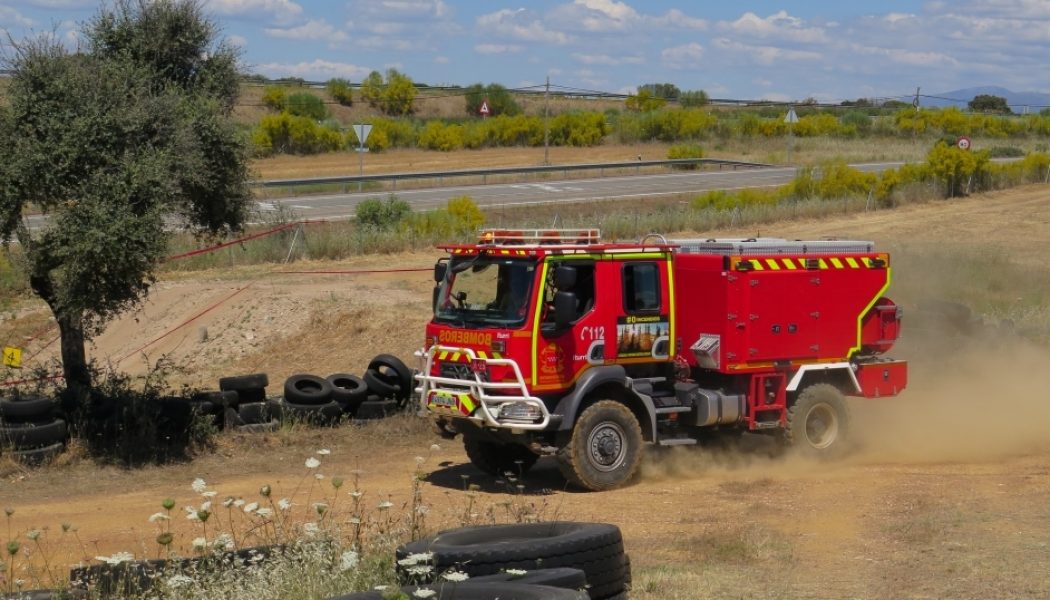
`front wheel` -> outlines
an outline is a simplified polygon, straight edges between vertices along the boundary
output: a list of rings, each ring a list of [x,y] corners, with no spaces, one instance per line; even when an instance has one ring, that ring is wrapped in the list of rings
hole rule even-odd
[[[850,430],[850,414],[843,394],[833,386],[826,384],[815,384],[804,389],[793,406],[788,410],[788,424],[785,436],[786,443],[806,455],[819,458],[831,458],[839,456],[847,450]]]
[[[568,481],[583,488],[594,491],[616,488],[627,482],[636,472],[641,460],[643,440],[640,425],[632,412],[622,403],[611,400],[602,400],[586,408],[578,417],[568,444],[558,452],[559,468]]]

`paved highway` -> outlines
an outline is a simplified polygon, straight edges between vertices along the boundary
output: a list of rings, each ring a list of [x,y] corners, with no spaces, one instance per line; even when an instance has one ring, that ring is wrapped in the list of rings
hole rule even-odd
[[[775,167],[722,171],[679,172],[526,183],[477,185],[399,190],[395,195],[411,204],[414,210],[430,210],[444,206],[451,197],[468,195],[481,207],[493,208],[539,204],[581,202],[646,198],[705,191],[778,186],[786,184],[795,176],[796,169],[791,167]],[[385,197],[387,192],[366,192],[278,198],[257,202],[261,212],[278,211],[281,205],[304,219],[340,219],[352,217],[359,202],[368,198]],[[899,162],[850,165],[863,171],[878,172],[904,164]]]

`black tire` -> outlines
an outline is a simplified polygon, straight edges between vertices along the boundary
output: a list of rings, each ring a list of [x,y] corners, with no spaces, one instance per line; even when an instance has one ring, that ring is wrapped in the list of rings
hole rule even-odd
[[[49,463],[56,457],[64,451],[65,447],[64,442],[57,442],[53,444],[39,448],[26,449],[9,451],[5,453],[9,455],[21,463],[26,465],[35,466]]]
[[[834,386],[827,384],[816,384],[807,387],[800,393],[796,401],[788,410],[787,419],[788,423],[784,435],[785,443],[802,454],[816,458],[832,458],[840,456],[848,450],[851,419],[849,409],[843,394]]]
[[[225,391],[204,391],[195,393],[190,397],[191,401],[207,401],[218,407],[225,408],[236,408],[240,403],[240,397],[237,391],[230,390]]]
[[[4,594],[0,594],[0,600],[59,600],[88,599],[89,595],[85,591],[77,590],[51,589],[38,589],[36,590],[26,590]]]
[[[14,399],[0,399],[0,422],[14,423],[36,421],[49,421],[53,416],[56,405],[54,399],[42,397],[27,397]]]
[[[351,374],[340,373],[330,375],[325,379],[333,386],[332,399],[341,404],[345,411],[352,414],[360,403],[367,399],[369,389],[363,378]]]
[[[171,567],[168,561],[161,559],[139,561],[129,561],[113,565],[107,564],[73,568],[70,572],[70,581],[73,586],[83,589],[91,589],[94,597],[127,597],[136,596],[152,587],[155,580]]]
[[[356,412],[355,420],[372,420],[384,418],[394,414],[399,410],[396,401],[384,399],[374,400],[370,399],[365,401],[360,404]]]
[[[342,408],[335,400],[324,404],[302,404],[286,401],[282,404],[282,414],[284,418],[316,425],[328,425],[336,423],[341,419],[344,413]]]
[[[325,379],[315,375],[307,374],[295,374],[286,380],[284,386],[284,397],[286,401],[301,405],[320,405],[328,403],[332,400],[332,384]]]
[[[281,407],[279,402],[273,402],[269,400],[258,402],[242,403],[238,408],[238,413],[241,420],[246,424],[267,423],[274,419],[279,419],[281,414]]]
[[[643,449],[643,440],[640,426],[636,417],[624,404],[613,400],[601,400],[586,408],[577,418],[570,439],[557,455],[560,470],[568,481],[587,490],[597,491],[615,488],[627,483],[635,474],[641,461]]]
[[[396,383],[399,387],[403,396],[398,399],[406,399],[410,394],[413,387],[413,376],[411,370],[398,357],[388,354],[379,354],[372,359],[368,365],[368,369],[375,370],[378,374],[391,383]]]
[[[239,391],[265,389],[269,384],[267,373],[258,373],[246,375],[225,377],[219,379],[219,386],[221,391]]]
[[[364,374],[363,379],[366,383],[369,391],[383,398],[398,398],[402,396],[401,388],[399,384],[388,379],[379,374],[379,372],[373,369],[368,369]]]
[[[582,569],[567,567],[559,568],[546,568],[528,571],[523,575],[512,575],[505,572],[489,575],[474,577],[468,580],[472,583],[488,583],[505,582],[521,584],[539,585],[576,590],[584,589],[587,584],[586,575]]]
[[[396,557],[400,561],[412,554],[431,552],[431,578],[451,569],[463,571],[472,577],[495,574],[508,569],[531,570],[566,567],[579,569],[585,572],[591,598],[602,598],[622,591],[625,586],[624,554],[621,531],[615,525],[600,523],[549,522],[460,528],[442,532],[435,536],[408,543],[396,549]],[[408,568],[399,563],[397,569],[403,581],[409,581]]]
[[[463,440],[466,453],[472,464],[487,474],[499,477],[509,474],[515,476],[522,476],[530,470],[538,460],[539,456],[525,447],[517,444],[505,444],[478,439],[476,436],[464,435]]]
[[[568,600],[588,597],[583,592],[555,587],[503,582],[480,583],[468,580],[463,582],[446,582],[423,586],[406,586],[401,588],[402,597],[414,598],[413,593],[421,589],[432,590],[436,594],[428,597],[434,600]],[[367,591],[337,596],[328,600],[382,600],[389,597],[378,591]]]
[[[34,449],[60,442],[64,442],[67,434],[67,425],[63,419],[55,419],[51,422],[42,424],[22,423],[11,423],[0,426],[0,444],[18,450]]]

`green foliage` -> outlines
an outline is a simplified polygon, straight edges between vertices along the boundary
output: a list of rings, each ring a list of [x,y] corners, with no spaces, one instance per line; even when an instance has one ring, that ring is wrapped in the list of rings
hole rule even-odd
[[[974,178],[979,178],[986,173],[988,164],[988,153],[968,151],[942,143],[937,143],[927,156],[927,164],[932,178],[942,185],[946,197],[953,197],[970,193],[973,189]]]
[[[420,236],[438,239],[449,239],[455,237],[462,237],[475,232],[485,223],[485,218],[483,213],[469,196],[461,196],[450,199],[447,203],[446,207],[432,211],[415,213],[407,220],[407,229],[415,236]]]
[[[695,210],[717,210],[722,211],[764,205],[775,205],[781,200],[776,191],[757,189],[742,189],[729,191],[723,190],[716,190],[702,193],[693,199],[690,204]]]
[[[308,117],[296,116],[285,112],[277,115],[268,115],[262,118],[258,127],[253,133],[252,140],[257,154],[263,156],[279,153],[306,155],[332,151],[345,147],[345,139],[339,131],[321,124]]]
[[[428,121],[420,133],[418,139],[419,147],[431,150],[448,151],[460,149],[464,146],[464,127],[456,124],[446,124],[440,121]]]
[[[405,201],[392,194],[384,200],[377,198],[369,198],[359,203],[356,209],[356,219],[359,224],[379,230],[390,230],[406,219],[411,213],[411,206]]]
[[[678,95],[678,101],[683,108],[689,108],[705,106],[711,101],[706,91],[702,90],[696,90],[694,91],[685,91]]]
[[[680,144],[669,147],[667,155],[667,159],[686,159],[693,158],[698,159],[703,158],[704,154],[703,148],[695,144]],[[695,164],[677,165],[676,168],[692,170],[699,166]]]
[[[383,76],[377,71],[372,71],[364,81],[362,81],[360,94],[362,99],[374,108],[381,108],[384,86]]]
[[[521,109],[507,89],[503,86],[492,82],[486,86],[479,83],[466,87],[465,94],[465,111],[468,116],[478,116],[480,107],[483,101],[487,99],[490,111],[489,117],[504,115],[513,116],[521,113]]]
[[[654,96],[652,92],[646,89],[640,89],[636,95],[631,95],[625,100],[625,105],[628,110],[639,112],[649,112],[662,108],[667,104],[665,99]]]
[[[1004,114],[1011,114],[1012,112],[1005,97],[998,96],[987,94],[981,94],[975,96],[968,104],[968,108],[973,111],[980,112],[990,112]]]
[[[388,115],[408,115],[414,111],[414,102],[417,92],[414,84],[410,78],[395,69],[389,69],[386,74],[386,78],[376,71],[372,71],[362,83],[361,92],[361,98],[371,106],[380,110]]]
[[[368,137],[366,144],[370,152],[379,152],[391,148],[405,148],[414,146],[417,138],[415,129],[412,123],[406,120],[378,118],[371,121],[372,129]],[[356,133],[351,129],[348,133],[348,140],[353,148],[358,146]]]
[[[250,204],[246,148],[230,117],[238,86],[235,52],[216,38],[217,27],[201,15],[199,3],[192,0],[149,3],[124,0],[106,6],[82,31],[91,51],[71,55],[54,36],[16,43],[7,66],[12,70],[7,102],[0,111],[0,231],[6,239],[17,237],[24,250],[31,287],[50,307],[63,331],[62,350],[66,382],[80,394],[91,386],[82,342],[113,316],[138,303],[152,284],[154,270],[164,254],[169,227],[178,222],[200,233],[220,234],[242,227]],[[31,204],[49,216],[46,225],[34,231],[20,226],[22,215]]]
[[[280,112],[285,110],[287,95],[286,90],[283,86],[271,85],[265,87],[261,99],[264,105],[276,111]]]
[[[309,118],[315,121],[322,121],[327,117],[328,111],[322,99],[314,94],[307,92],[299,92],[288,96],[285,102],[285,110],[292,115]]]
[[[681,92],[677,86],[671,83],[648,83],[637,87],[638,92],[647,91],[651,96],[668,100],[679,98]]]
[[[326,84],[326,91],[336,102],[343,106],[352,106],[353,103],[352,90],[350,81],[342,78],[332,78]]]
[[[585,112],[561,113],[550,120],[550,139],[552,144],[556,145],[579,146],[592,146],[600,143],[609,130],[603,113]]]
[[[1011,158],[1022,157],[1026,154],[1023,149],[1013,146],[995,146],[988,150],[990,158]]]

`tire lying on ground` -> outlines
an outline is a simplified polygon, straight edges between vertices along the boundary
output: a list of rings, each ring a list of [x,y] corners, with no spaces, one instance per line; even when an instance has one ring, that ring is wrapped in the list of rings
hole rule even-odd
[[[221,391],[236,391],[241,402],[260,402],[265,401],[266,397],[265,389],[269,383],[267,374],[263,373],[258,373],[254,374],[225,377],[219,379],[219,386]]]
[[[413,378],[411,370],[398,357],[388,354],[378,354],[368,364],[368,371],[373,371],[373,378],[378,379],[391,386],[397,386],[397,390],[390,394],[384,394],[377,390],[373,391],[387,397],[392,397],[403,402],[410,396],[413,388]]]
[[[361,403],[358,408],[355,415],[355,419],[360,420],[371,420],[384,418],[397,412],[398,406],[396,400],[385,399],[381,399],[375,396],[370,396],[369,399]]]
[[[332,386],[332,399],[340,404],[345,412],[352,416],[363,401],[367,399],[369,389],[362,377],[345,373],[330,374],[326,379]]]
[[[241,403],[238,409],[238,415],[243,424],[249,425],[263,423],[268,423],[275,419],[279,419],[281,415],[281,404],[279,400],[274,399],[257,402]]]
[[[400,591],[408,598],[424,597],[435,600],[575,600],[588,597],[585,592],[555,587],[517,583],[478,583],[469,581],[462,582],[443,582],[438,584],[418,586],[403,586]],[[370,591],[337,596],[329,600],[382,600],[389,597],[378,591]],[[432,591],[434,594],[418,593],[422,590]]]
[[[37,448],[14,450],[8,450],[4,454],[10,456],[24,465],[36,466],[48,463],[64,451],[65,447],[65,442],[57,442],[49,445]]]
[[[364,374],[363,379],[366,383],[370,393],[377,395],[383,398],[395,399],[401,395],[401,388],[395,379],[385,376],[373,369],[367,369]]]
[[[409,569],[417,564],[429,564],[432,568],[422,582],[431,581],[441,573],[454,569],[464,572],[472,577],[495,574],[508,569],[532,570],[561,567],[577,568],[585,572],[590,599],[603,599],[623,593],[629,579],[629,567],[625,557],[621,532],[617,526],[603,523],[549,522],[460,528],[441,532],[436,535],[403,545],[396,550],[398,577],[403,582],[419,581],[420,577],[410,574]],[[420,563],[420,557],[429,557],[426,563]]]
[[[64,442],[67,434],[67,425],[63,419],[55,419],[47,423],[7,423],[0,425],[0,445],[12,448],[16,450],[33,449],[53,444],[57,442]]]
[[[284,385],[284,397],[286,401],[302,405],[312,404],[317,405],[329,403],[332,399],[333,387],[329,381],[316,375],[306,374],[296,374],[288,378]]]
[[[323,404],[301,404],[284,400],[281,410],[284,418],[316,425],[329,425],[337,423],[342,417],[344,413],[342,407],[334,400]]]
[[[0,422],[12,422],[17,423],[39,421],[49,421],[53,418],[56,405],[55,401],[50,398],[33,396],[24,398],[6,399],[0,399]]]
[[[586,574],[578,568],[562,567],[560,568],[549,568],[527,571],[522,576],[503,572],[497,574],[474,577],[468,580],[472,583],[509,583],[539,585],[576,590],[582,590],[587,586]]]

